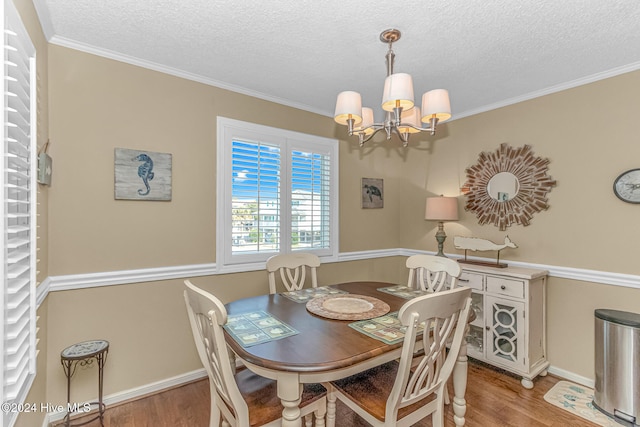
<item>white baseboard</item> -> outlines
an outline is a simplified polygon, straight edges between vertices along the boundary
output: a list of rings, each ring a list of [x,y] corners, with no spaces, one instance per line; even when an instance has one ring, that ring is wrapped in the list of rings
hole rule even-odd
[[[587,387],[594,388],[594,380],[574,373],[563,369],[552,366],[548,367],[548,372],[559,377],[569,380]]]
[[[147,395],[160,392],[164,390],[206,377],[206,372],[203,368],[183,374],[131,389],[109,395],[104,398],[104,403],[108,406],[131,400],[137,399]],[[552,374],[588,387],[593,388],[595,384],[593,380],[566,370],[550,366],[547,371]],[[63,419],[65,412],[49,413],[43,421],[42,427],[49,427],[50,423],[56,422]],[[237,365],[241,364],[239,359]]]
[[[104,402],[107,407],[116,404],[130,400],[134,400],[150,394],[152,394],[193,381],[201,379],[207,376],[206,372],[204,368],[145,385],[109,395],[104,397]],[[47,427],[52,423],[63,419],[66,412],[54,412],[47,415],[43,422],[43,427]],[[96,398],[90,401],[96,401]]]

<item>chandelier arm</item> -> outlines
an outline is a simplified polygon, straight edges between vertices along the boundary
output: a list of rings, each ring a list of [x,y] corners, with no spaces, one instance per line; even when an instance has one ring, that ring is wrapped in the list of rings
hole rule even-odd
[[[373,138],[379,131],[385,129],[384,125],[380,124],[373,124],[371,125],[358,131],[358,133],[360,146],[362,146],[367,142]],[[374,129],[373,133],[366,137],[364,136],[367,134],[363,131],[367,129]]]
[[[391,130],[399,137],[405,147],[408,142],[408,133],[402,132],[400,130],[397,124],[393,124]]]
[[[425,128],[426,127],[421,127],[415,126],[411,124],[403,124],[400,126],[404,127],[408,127],[424,132],[430,132],[431,135],[434,135],[436,131],[436,126],[439,120],[439,119],[438,119],[434,117],[430,118],[430,126]]]
[[[408,145],[409,139],[410,134],[407,132],[403,132],[402,134],[404,138],[403,146],[405,149]]]

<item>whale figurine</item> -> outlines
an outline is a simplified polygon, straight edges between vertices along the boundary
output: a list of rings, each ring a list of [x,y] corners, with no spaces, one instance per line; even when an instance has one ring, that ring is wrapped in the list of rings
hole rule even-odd
[[[454,236],[454,245],[456,249],[478,251],[488,251],[490,250],[499,251],[507,247],[512,248],[517,248],[517,245],[506,235],[503,244],[497,244],[489,240],[480,238],[470,237]]]
[[[500,251],[505,248],[517,248],[517,245],[507,236],[505,236],[504,243],[498,244],[486,239],[471,237],[454,236],[454,245],[456,249],[464,250],[465,252],[464,260],[459,261],[465,263],[490,266],[503,268],[508,266],[504,263],[500,263]],[[481,261],[475,261],[467,260],[467,250],[476,251],[498,251],[495,264]]]

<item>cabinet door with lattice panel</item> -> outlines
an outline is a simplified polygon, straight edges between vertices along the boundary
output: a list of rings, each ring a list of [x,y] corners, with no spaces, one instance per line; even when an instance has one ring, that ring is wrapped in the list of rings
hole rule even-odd
[[[520,371],[526,371],[526,347],[525,338],[524,303],[485,295],[486,334],[486,358],[492,363]]]

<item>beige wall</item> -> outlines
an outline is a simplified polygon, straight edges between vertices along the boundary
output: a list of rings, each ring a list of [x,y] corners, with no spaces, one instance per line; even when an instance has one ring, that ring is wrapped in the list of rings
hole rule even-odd
[[[325,117],[53,45],[49,49],[49,93],[51,153],[54,160],[53,184],[48,193],[48,276],[53,276],[215,262],[215,211],[216,115],[344,140],[346,131]],[[515,146],[530,144],[538,156],[551,158],[550,173],[559,183],[549,194],[550,210],[536,215],[529,227],[513,226],[506,232],[521,247],[501,254],[509,260],[640,275],[640,266],[632,261],[640,228],[632,226],[638,207],[617,201],[611,190],[612,180],[623,170],[636,167],[640,146],[636,142],[631,120],[640,90],[640,73],[629,74],[445,124],[437,137],[413,141],[407,150],[379,141],[359,150],[356,140],[340,141],[340,252],[393,248],[435,250],[435,223],[423,221],[424,197],[436,194],[456,196],[465,180],[465,168],[475,163],[481,151],[494,151],[503,141]],[[179,279],[51,293],[40,311],[46,315],[46,352],[46,397],[49,402],[64,402],[64,379],[59,361],[59,350],[79,340],[101,337],[111,342],[105,391],[110,395],[199,368],[185,317]],[[548,352],[552,365],[591,379],[593,375],[593,309],[602,306],[640,312],[638,290],[552,278],[548,288]],[[116,147],[164,152],[173,154],[173,200],[169,202],[114,201],[113,193],[113,152]],[[385,259],[327,264],[321,269],[320,283],[373,279],[402,283],[406,280],[402,256]],[[261,271],[193,279],[226,300],[265,292],[267,279]],[[385,209],[365,210],[360,209],[360,179],[364,177],[384,178]],[[478,226],[474,215],[462,211],[461,222],[446,225],[447,235],[465,234],[501,240],[505,233],[492,226]],[[74,400],[95,397],[93,372],[81,372],[74,380]],[[445,244],[445,252],[455,253],[451,238]],[[42,395],[43,381],[34,390]]]
[[[547,300],[547,344],[549,361],[556,367],[594,379],[594,355],[595,351],[594,336],[594,309],[607,308],[640,313],[640,290],[608,285],[599,285],[581,281],[551,278],[549,282]]]
[[[422,206],[427,195],[442,194],[456,197],[466,178],[465,168],[476,163],[480,152],[496,150],[504,141],[514,147],[530,144],[537,156],[550,159],[549,174],[558,182],[548,195],[550,208],[534,216],[529,226],[513,226],[502,232],[493,225],[478,226],[475,214],[460,209],[461,219],[458,223],[446,223],[445,228],[449,238],[445,243],[445,252],[463,255],[453,247],[452,236],[459,235],[482,237],[501,242],[506,234],[520,247],[502,251],[501,257],[510,260],[562,267],[640,275],[637,244],[640,239],[640,228],[636,224],[640,206],[621,202],[612,191],[613,180],[625,170],[640,167],[640,145],[637,141],[637,118],[640,95],[640,72],[634,72],[452,122],[447,125],[448,135],[430,150],[413,150],[407,171],[408,182],[401,184],[412,191],[403,193],[403,205],[409,206],[401,222],[401,243],[407,248],[436,250],[435,231],[436,223],[423,221]],[[640,290],[551,277],[548,284],[547,307],[548,358],[553,366],[592,379],[594,360],[594,308],[609,308],[640,313]],[[465,198],[460,196],[460,206],[464,205]]]
[[[58,275],[215,262],[216,116],[220,115],[327,137],[334,137],[335,127],[331,119],[125,64],[57,46],[51,46],[50,73],[52,137],[56,142],[51,151],[55,161],[55,181],[51,188],[50,235],[50,275]],[[374,156],[362,163],[359,151],[351,151],[345,142],[340,149],[340,180],[342,230],[340,245],[343,251],[361,248],[390,248],[398,246],[398,192],[394,190],[394,170]],[[114,201],[113,156],[116,147],[172,153],[172,202]],[[360,176],[384,177],[388,190],[388,209],[364,211],[359,208]]]
[[[529,227],[514,226],[501,233],[495,226],[478,226],[474,213],[461,210],[461,222],[446,225],[447,235],[463,234],[502,240],[507,233],[520,248],[504,251],[501,255],[509,259],[534,263],[640,275],[640,263],[635,261],[640,230],[635,224],[639,206],[619,201],[612,191],[613,180],[624,170],[640,167],[640,146],[637,142],[637,117],[640,92],[640,72],[635,72],[448,123],[448,135],[430,152],[418,150],[412,152],[409,170],[413,171],[404,186],[422,191],[422,195],[443,193],[455,197],[466,178],[465,169],[476,163],[481,151],[494,151],[504,142],[514,147],[531,145],[536,156],[550,159],[549,173],[558,183],[547,196],[551,208],[534,216]],[[437,224],[424,221],[420,209],[412,209],[412,213],[402,221],[401,240],[407,248],[435,248],[435,241],[429,233]],[[445,252],[457,253],[450,238],[445,244]]]
[[[54,182],[50,190],[50,276],[215,262],[216,115],[335,138],[343,132],[328,118],[61,47],[52,45],[50,51],[51,136],[56,142],[51,151],[56,166]],[[64,398],[64,377],[59,366],[59,350],[82,339],[105,337],[111,344],[105,393],[114,393],[196,369],[199,365],[195,356],[180,294],[180,280],[118,286],[80,291],[54,292],[49,297],[49,369],[48,398],[56,402]],[[355,143],[340,142],[340,248],[342,252],[399,247],[400,177],[399,158],[396,153],[373,152],[364,156]],[[116,147],[172,153],[173,166],[172,202],[115,201],[113,193],[113,154]],[[391,259],[374,262],[342,263],[323,269],[320,277],[367,279],[387,277],[391,282],[401,270],[398,259]],[[261,272],[206,278],[221,297],[235,298],[262,293],[266,288],[266,278]],[[364,210],[360,208],[360,181],[361,177],[379,177],[385,179],[386,209]],[[94,394],[91,377],[74,379],[74,388],[80,397],[90,398]]]

